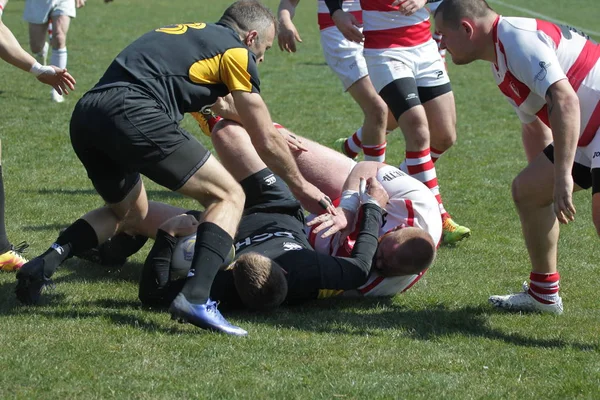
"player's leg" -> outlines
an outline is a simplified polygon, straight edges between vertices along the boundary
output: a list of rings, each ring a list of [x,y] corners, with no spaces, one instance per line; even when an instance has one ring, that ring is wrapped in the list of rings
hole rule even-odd
[[[430,137],[430,154],[434,165],[444,152],[450,148],[456,141],[456,113],[454,97],[445,67],[438,53],[434,41],[430,42],[416,50],[407,52],[408,56],[412,57],[416,60],[418,72],[415,78],[417,83],[419,97],[424,107],[427,118]],[[456,224],[442,204],[438,186],[436,195],[440,204],[443,222],[443,244],[453,244],[469,236],[471,232],[469,228]]]
[[[533,160],[553,141],[551,129],[539,119],[536,119],[535,121],[529,124],[522,124],[522,141],[527,160],[529,163]]]
[[[563,312],[562,301],[559,295],[559,275],[557,267],[557,250],[559,234],[559,224],[553,209],[554,168],[553,163],[553,146],[551,145],[536,157],[515,179],[512,186],[513,198],[521,221],[521,225],[532,268],[530,276],[530,285],[524,284],[524,292],[511,295],[490,297],[490,301],[495,307],[525,311],[539,311],[559,314]],[[591,187],[591,177],[589,167],[578,163],[583,160],[578,153],[573,171],[576,191]]]
[[[71,17],[65,14],[61,14],[55,11],[51,16],[52,20],[52,40],[51,38],[52,51],[50,63],[60,68],[66,68],[68,55],[67,52],[67,34],[69,29]],[[64,101],[63,96],[59,94],[52,88],[51,95],[52,100],[59,103]]]
[[[334,200],[340,196],[345,179],[355,163],[340,153],[311,140],[304,138],[282,127],[277,128],[284,135],[291,134],[301,140],[303,146],[307,148],[307,151],[293,151],[298,167],[305,178]],[[245,129],[237,123],[225,120],[216,125],[211,137],[216,150],[222,163],[235,177],[239,181],[266,167],[256,152]]]
[[[16,247],[11,244],[6,233],[5,218],[5,196],[1,160],[1,145],[0,148],[0,271],[14,271],[22,267],[27,261],[22,255],[22,251],[28,247],[27,242],[22,242]]]
[[[37,62],[43,65],[47,65],[47,58],[49,47],[47,40],[46,42],[47,23],[39,24],[29,23],[29,43],[31,51]]]
[[[365,76],[357,81],[348,88],[348,92],[363,111],[364,117],[364,121],[361,128],[362,138],[362,148],[366,161],[385,161],[386,137],[387,112],[388,108],[386,104],[377,93],[374,88],[369,77]],[[348,140],[344,144],[344,146],[349,146]],[[355,133],[358,138],[359,133]]]

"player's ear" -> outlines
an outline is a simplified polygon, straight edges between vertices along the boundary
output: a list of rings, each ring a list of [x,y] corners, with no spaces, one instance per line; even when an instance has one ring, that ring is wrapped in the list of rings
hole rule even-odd
[[[461,23],[461,27],[462,29],[466,34],[469,38],[473,36],[474,28],[473,30],[473,25],[470,21],[466,20],[462,20]]]
[[[250,47],[258,40],[258,32],[255,30],[250,30],[247,34],[245,40],[245,44]]]

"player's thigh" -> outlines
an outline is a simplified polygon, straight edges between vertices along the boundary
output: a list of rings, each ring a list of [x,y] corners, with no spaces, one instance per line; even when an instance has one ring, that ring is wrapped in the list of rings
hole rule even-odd
[[[239,184],[218,160],[209,153],[209,157],[206,160],[187,180],[177,191],[184,195],[195,199],[205,206],[222,201],[243,202],[244,198],[244,194]]]
[[[222,120],[215,126],[211,135],[211,139],[215,150],[222,164],[233,176],[238,182],[256,172],[267,167],[256,151],[246,130],[240,124],[233,121],[226,120]]]
[[[326,62],[331,69],[338,77],[342,83],[344,90],[348,90],[354,83],[368,74],[366,62],[362,54],[363,46],[345,39],[341,32],[335,27],[331,27],[320,31],[321,39],[321,44]]]
[[[320,189],[325,194],[334,200],[341,196],[343,185],[350,172],[357,163],[341,153],[314,141],[298,136],[301,139],[303,145],[308,150],[304,152],[297,152],[293,153],[299,169],[305,179]]]
[[[286,183],[269,169],[265,168],[249,176],[240,182],[246,197],[244,208],[244,213],[247,215],[259,212],[281,213],[291,215],[299,218],[304,222],[304,217],[301,211],[302,208],[298,200],[294,197]]]

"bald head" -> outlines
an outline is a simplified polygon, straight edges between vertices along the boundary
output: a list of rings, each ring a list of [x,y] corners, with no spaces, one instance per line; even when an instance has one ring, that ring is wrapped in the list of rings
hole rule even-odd
[[[487,17],[494,12],[485,0],[444,0],[437,9],[433,16],[440,19],[449,28],[455,29],[460,25],[462,20],[465,19],[475,20]]]
[[[436,247],[430,235],[424,230],[420,228],[411,227],[408,227],[388,233],[382,237],[378,250],[377,261],[375,267],[382,276],[386,277],[417,274],[428,268],[433,262],[436,252]]]

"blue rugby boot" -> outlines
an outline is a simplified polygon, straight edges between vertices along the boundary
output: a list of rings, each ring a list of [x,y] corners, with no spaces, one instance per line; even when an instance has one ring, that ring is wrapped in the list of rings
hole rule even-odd
[[[191,304],[182,293],[179,293],[170,305],[169,310],[172,319],[175,319],[182,323],[187,322],[202,329],[224,333],[237,336],[247,336],[247,332],[241,328],[233,325],[228,322],[217,309],[217,303],[208,299],[205,304]]]

